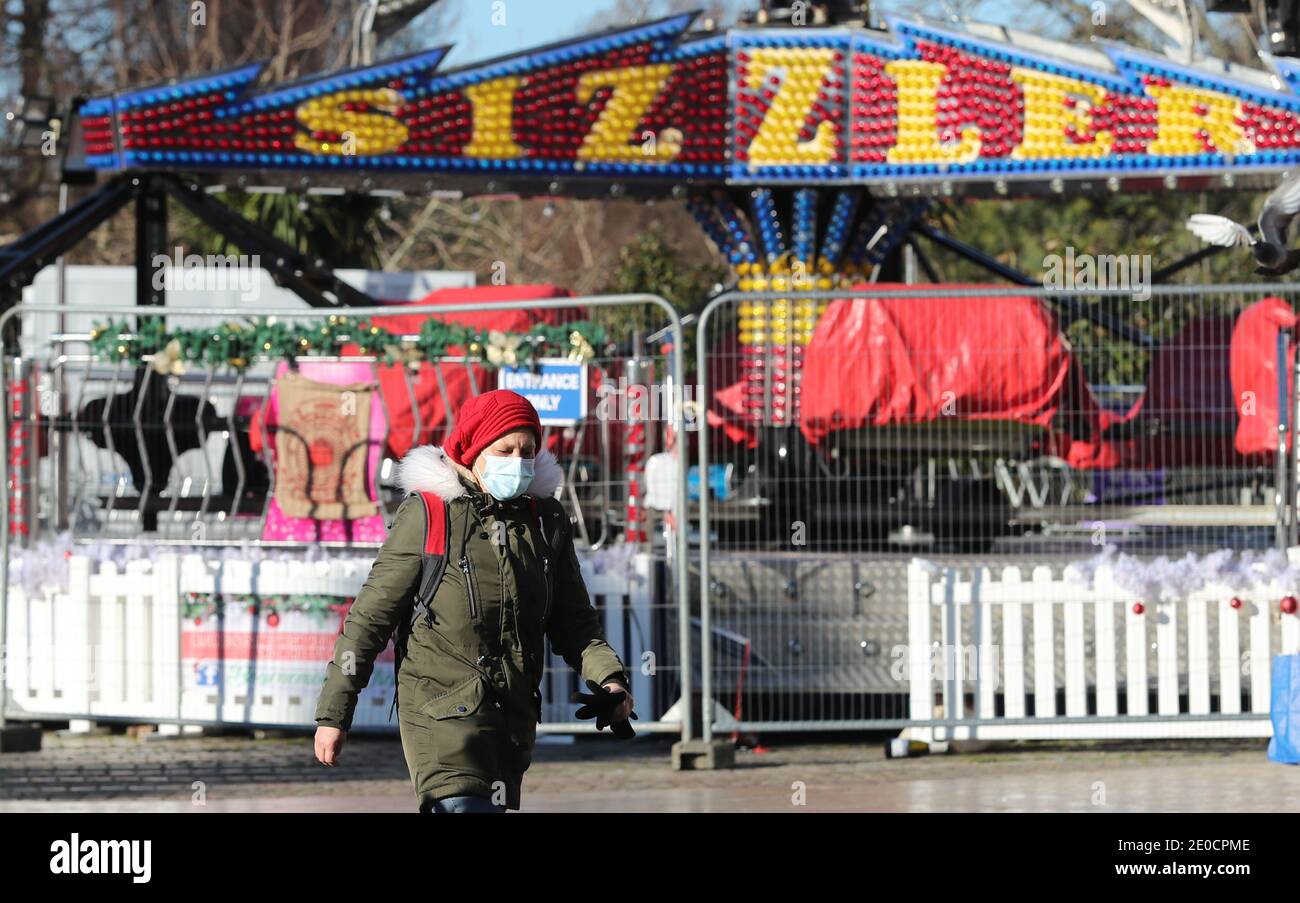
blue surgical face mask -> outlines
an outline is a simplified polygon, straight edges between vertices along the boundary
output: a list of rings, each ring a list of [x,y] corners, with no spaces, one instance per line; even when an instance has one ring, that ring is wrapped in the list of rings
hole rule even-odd
[[[485,468],[481,478],[484,487],[492,496],[499,500],[513,499],[525,492],[529,486],[534,475],[535,458],[485,455]]]

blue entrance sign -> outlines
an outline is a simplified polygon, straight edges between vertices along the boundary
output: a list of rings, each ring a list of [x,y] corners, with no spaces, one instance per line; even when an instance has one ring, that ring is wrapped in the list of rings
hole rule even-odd
[[[587,412],[587,380],[586,365],[560,358],[537,360],[537,367],[503,367],[499,370],[498,388],[512,390],[526,397],[535,406],[543,425],[574,425],[585,417]]]

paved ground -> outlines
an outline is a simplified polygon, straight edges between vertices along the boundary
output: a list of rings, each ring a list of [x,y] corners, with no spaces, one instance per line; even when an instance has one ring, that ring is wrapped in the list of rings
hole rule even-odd
[[[1263,742],[1036,745],[903,760],[884,759],[881,741],[799,742],[780,737],[766,738],[767,751],[739,750],[734,771],[673,772],[666,737],[645,737],[627,745],[605,738],[585,738],[573,744],[540,744],[524,787],[525,811],[1081,811],[1294,811],[1300,809],[1300,770],[1267,762]],[[308,735],[262,739],[240,736],[135,739],[125,735],[67,736],[47,732],[42,752],[0,756],[0,811],[410,811],[414,803],[397,739],[351,737],[341,767],[328,770],[314,762]]]

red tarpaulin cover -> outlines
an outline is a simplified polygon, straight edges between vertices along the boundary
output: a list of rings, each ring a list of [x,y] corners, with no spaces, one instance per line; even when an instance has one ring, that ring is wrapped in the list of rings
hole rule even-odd
[[[1129,415],[1133,442],[1121,445],[1125,467],[1148,467],[1243,466],[1269,459],[1276,451],[1278,418],[1277,339],[1280,330],[1295,332],[1296,317],[1289,304],[1278,298],[1265,298],[1247,307],[1236,316],[1220,315],[1195,319],[1154,351],[1146,390]],[[1159,420],[1160,430],[1149,436],[1143,422]],[[1293,371],[1294,343],[1288,346],[1288,375]]]
[[[1289,303],[1271,296],[1245,309],[1238,318],[1232,335],[1231,350],[1231,378],[1234,402],[1239,415],[1234,443],[1236,451],[1244,456],[1274,453],[1277,446],[1278,409],[1277,338],[1280,331],[1285,330],[1292,332],[1292,342],[1288,344],[1287,361],[1287,385],[1289,398],[1294,364],[1294,342],[1297,318]]]
[[[1202,424],[1208,421],[1233,423],[1235,417],[1229,368],[1230,350],[1234,328],[1234,318],[1228,314],[1195,318],[1155,349],[1146,382],[1146,389],[1137,406],[1140,410],[1168,422],[1183,424]]]
[[[1289,304],[1276,298],[1261,299],[1237,316],[1217,315],[1197,318],[1153,351],[1146,391],[1128,411],[1119,413],[1100,408],[1050,309],[1036,299],[993,294],[960,299],[920,298],[839,299],[829,304],[804,352],[800,430],[815,445],[835,430],[931,422],[947,416],[963,420],[1002,420],[1039,425],[1051,431],[1042,452],[1061,456],[1077,468],[1211,466],[1239,466],[1274,451],[1277,433],[1276,339],[1280,329],[1296,331],[1297,319]],[[757,443],[757,433],[744,416],[744,386],[735,336],[725,335],[715,347],[709,377],[712,393],[708,422],[735,442]],[[1149,433],[1144,421],[1158,419],[1160,428]]]
[[[1052,313],[1037,299],[991,293],[983,296],[964,298],[883,298],[834,300],[820,318],[805,353],[801,397],[801,429],[809,442],[817,444],[834,430],[929,422],[947,418],[1013,421],[1067,433],[1088,444],[1056,450],[1077,466],[1105,466],[1114,455],[1099,444],[1100,433],[1109,420],[1091,394]],[[986,288],[979,286],[943,286],[954,288]]]
[[[1173,467],[1208,467],[1240,464],[1231,442],[1236,418],[1229,367],[1234,318],[1231,314],[1197,317],[1153,350],[1145,390],[1116,429],[1108,431],[1106,440],[1118,450],[1124,467],[1146,469]]]

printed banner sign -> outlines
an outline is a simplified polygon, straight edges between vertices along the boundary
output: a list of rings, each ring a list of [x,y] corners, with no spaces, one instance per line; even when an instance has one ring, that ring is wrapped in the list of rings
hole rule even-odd
[[[199,704],[220,702],[222,719],[268,724],[312,724],[318,694],[339,632],[342,614],[331,612],[326,615],[289,611],[269,615],[248,611],[245,605],[221,602],[222,618],[214,612],[182,622],[181,638],[182,690]],[[381,725],[394,688],[392,643],[377,658],[377,665],[358,709],[358,726]]]

